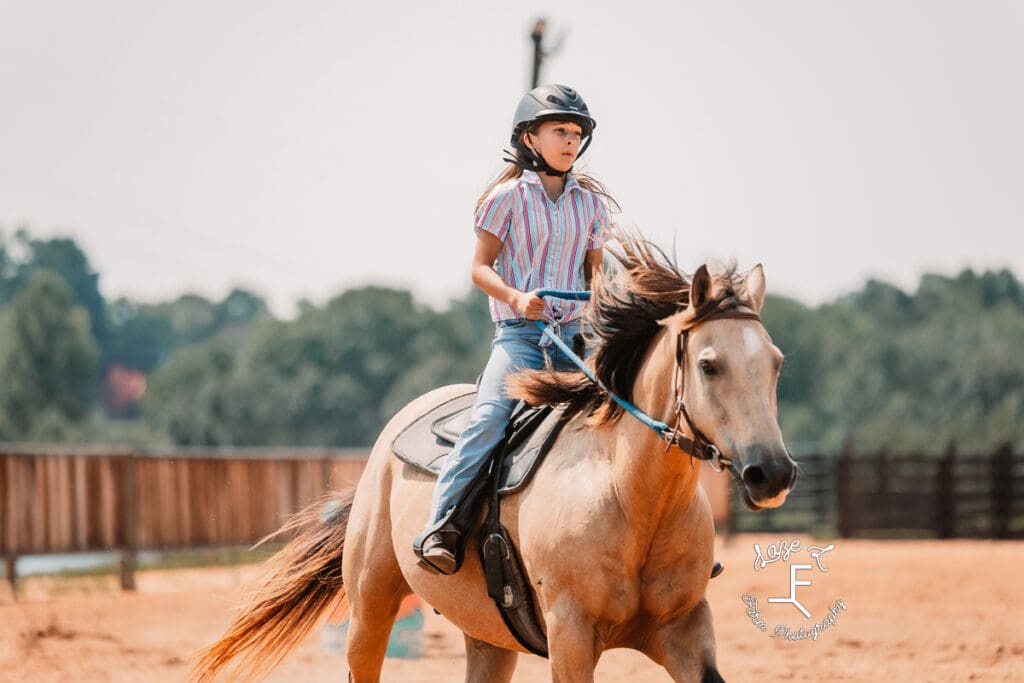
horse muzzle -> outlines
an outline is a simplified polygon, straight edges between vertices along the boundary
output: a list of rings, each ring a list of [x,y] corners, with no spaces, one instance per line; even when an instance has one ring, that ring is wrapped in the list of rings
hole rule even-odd
[[[760,446],[754,446],[747,449],[741,461],[739,472],[741,495],[746,508],[754,511],[767,508],[774,508],[782,505],[795,484],[797,473],[796,464],[784,448]]]

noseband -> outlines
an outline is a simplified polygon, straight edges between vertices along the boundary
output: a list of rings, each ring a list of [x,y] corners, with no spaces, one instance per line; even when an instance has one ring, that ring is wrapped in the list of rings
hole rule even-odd
[[[676,365],[674,371],[673,384],[675,388],[675,426],[661,433],[666,443],[666,452],[673,444],[696,459],[708,461],[710,465],[716,472],[720,472],[725,468],[731,468],[733,464],[731,460],[721,455],[720,451],[694,424],[686,408],[684,399],[685,389],[685,362],[690,330],[704,322],[723,319],[741,319],[754,320],[763,324],[759,314],[728,310],[713,312],[704,316],[698,316],[688,325],[677,333],[676,342]],[[683,421],[693,437],[688,437],[679,430]]]

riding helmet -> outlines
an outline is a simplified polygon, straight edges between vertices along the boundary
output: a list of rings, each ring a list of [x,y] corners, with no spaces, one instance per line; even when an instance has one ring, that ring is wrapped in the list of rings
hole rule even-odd
[[[521,153],[507,160],[523,167],[544,172],[551,175],[562,175],[562,173],[554,170],[538,155],[521,143],[520,138],[522,134],[531,123],[546,120],[571,121],[581,126],[584,140],[577,157],[581,156],[591,142],[593,131],[596,127],[596,122],[590,113],[586,103],[576,90],[565,85],[551,84],[537,87],[522,96],[516,108],[512,128],[511,143],[514,149]]]
[[[591,116],[586,103],[576,90],[567,86],[554,84],[540,86],[523,95],[516,108],[513,124],[512,140],[514,143],[530,123],[547,119],[568,120],[579,124],[583,130],[584,137],[590,136],[597,123]]]

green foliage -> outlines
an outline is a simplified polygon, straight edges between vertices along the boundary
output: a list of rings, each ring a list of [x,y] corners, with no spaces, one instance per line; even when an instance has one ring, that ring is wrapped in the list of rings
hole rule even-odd
[[[37,270],[25,287],[14,296],[0,326],[0,376],[3,380],[0,390],[0,435],[5,439],[35,438],[44,440],[60,438],[63,423],[81,421],[92,408],[99,358],[99,349],[90,332],[88,312],[76,304],[73,292],[58,274],[44,270]]]
[[[116,363],[148,373],[165,363],[175,350],[203,342],[230,328],[242,327],[269,316],[265,301],[256,294],[236,288],[220,302],[213,302],[194,294],[183,295],[174,301],[156,304],[144,304],[121,298],[110,303],[106,309],[110,332],[106,352],[107,364]]]
[[[11,302],[17,293],[26,287],[36,273],[44,270],[58,274],[66,283],[72,292],[76,302],[86,310],[91,334],[102,347],[106,339],[105,303],[98,284],[99,276],[93,269],[84,251],[70,238],[39,239],[31,237],[26,229],[20,229],[15,233],[13,242],[9,243],[0,230],[0,307]]]
[[[780,416],[787,439],[803,450],[837,451],[849,437],[862,449],[939,452],[954,438],[965,448],[987,450],[1004,441],[1024,442],[1024,360],[1015,350],[1024,335],[1024,297],[1016,280],[1007,272],[976,275],[968,271],[954,278],[927,275],[914,295],[877,281],[869,281],[862,290],[813,309],[786,298],[769,296],[763,314],[767,327],[787,357],[779,385]],[[474,380],[486,361],[492,332],[484,296],[476,290],[441,313],[416,306],[408,292],[369,287],[344,293],[321,308],[305,303],[300,318],[292,323],[270,321],[244,337],[244,343],[210,343],[176,359],[157,374],[145,409],[179,443],[235,444],[368,445],[389,417],[415,396],[445,383]]]
[[[143,408],[148,419],[168,431],[175,443],[214,445],[312,445],[351,446],[370,444],[391,414],[419,393],[448,382],[472,380],[482,367],[491,334],[485,306],[477,295],[455,304],[443,315],[416,305],[409,292],[377,287],[349,290],[320,308],[307,303],[299,319],[290,323],[267,320],[236,341],[222,337],[176,355],[154,375]],[[485,311],[482,319],[461,314],[468,305]]]
[[[155,427],[169,435],[173,443],[184,445],[213,445],[234,443],[233,437],[222,425],[226,410],[226,397],[222,391],[230,379],[234,364],[234,351],[227,337],[178,352],[167,365],[151,377],[143,408]],[[248,397],[255,401],[258,397]]]
[[[770,299],[763,317],[776,342],[788,357],[779,384],[780,418],[788,439],[828,452],[837,451],[848,437],[861,449],[872,450],[941,452],[952,439],[971,451],[989,451],[1002,442],[1024,443],[1024,358],[1019,348],[1024,336],[1024,296],[1017,280],[1007,271],[976,274],[968,269],[955,278],[926,275],[912,296],[884,283],[869,281],[861,291],[812,310],[786,300]]]
[[[151,371],[168,358],[176,345],[177,340],[173,333],[170,318],[157,306],[136,303],[125,298],[121,298],[109,303],[107,311],[111,334],[107,349],[107,357],[110,362],[147,372]]]
[[[37,239],[20,229],[9,241],[0,231],[0,439],[125,441],[140,444],[346,446],[369,445],[389,418],[415,396],[447,383],[473,382],[486,363],[493,331],[484,295],[475,288],[441,312],[418,304],[407,291],[372,286],[345,292],[321,306],[301,301],[296,321],[275,320],[258,294],[236,289],[218,303],[190,293],[168,302],[145,304],[122,298],[106,303],[85,252],[70,238]],[[836,452],[850,438],[860,450],[941,452],[952,439],[964,450],[985,451],[1004,441],[1024,445],[1024,290],[1010,271],[976,273],[968,269],[956,276],[926,275],[912,294],[873,279],[860,290],[815,308],[781,297],[769,296],[762,317],[787,359],[779,382],[779,416],[788,442],[798,451]],[[116,364],[143,371],[149,379],[141,420],[109,421],[96,407],[98,372]]]

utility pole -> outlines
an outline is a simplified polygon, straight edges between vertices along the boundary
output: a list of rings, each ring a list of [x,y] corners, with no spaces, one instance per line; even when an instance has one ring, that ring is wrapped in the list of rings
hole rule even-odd
[[[538,18],[535,23],[531,36],[534,46],[532,81],[531,89],[536,88],[539,84],[539,80],[541,65],[544,55],[542,44],[547,21],[543,18]]]
[[[567,29],[562,30],[554,41],[545,41],[545,34],[547,27],[547,20],[543,17],[539,17],[535,22],[530,37],[534,46],[531,89],[536,88],[540,83],[541,66],[546,58],[556,55],[560,50],[568,33]]]

